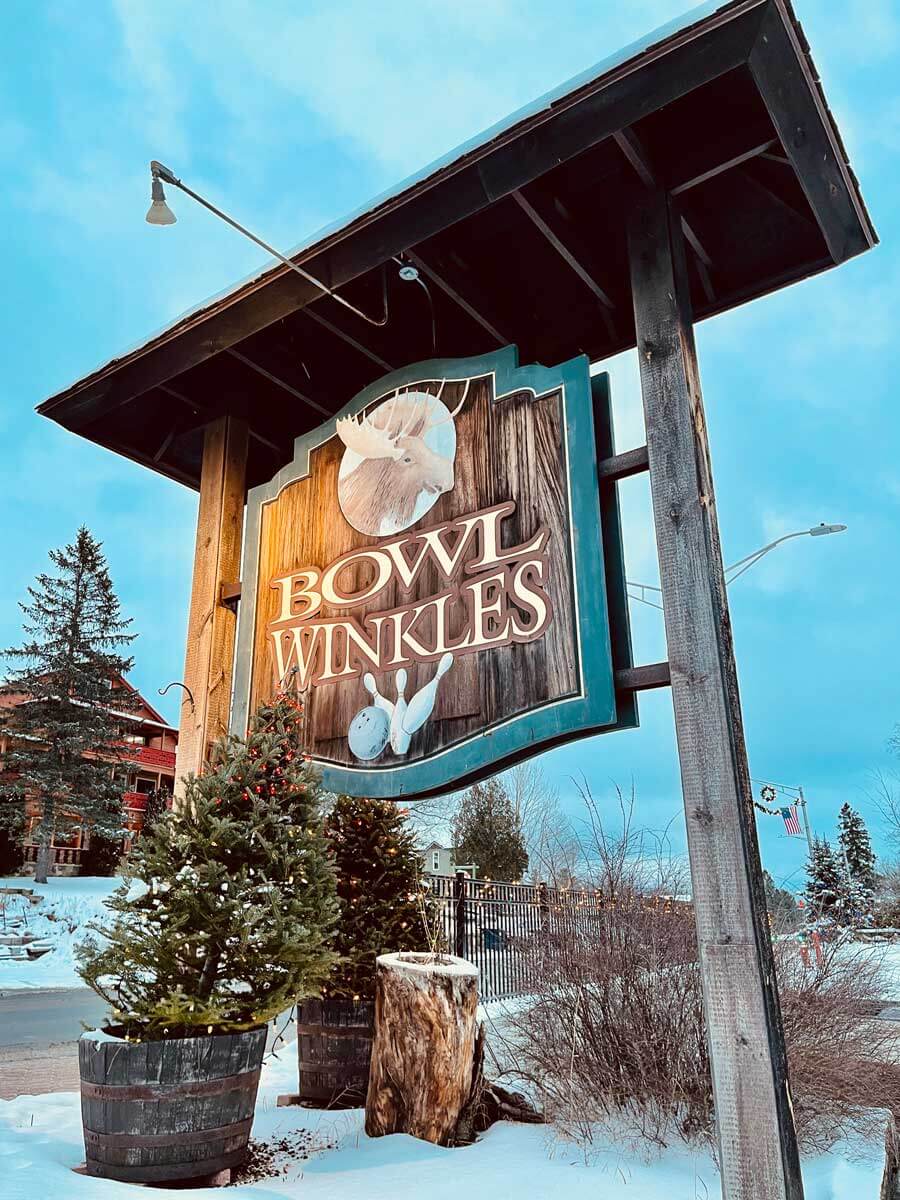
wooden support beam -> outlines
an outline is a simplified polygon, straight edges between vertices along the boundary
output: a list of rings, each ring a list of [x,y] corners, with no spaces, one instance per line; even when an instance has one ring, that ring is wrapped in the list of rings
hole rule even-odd
[[[649,462],[647,446],[645,445],[598,461],[597,465],[598,481],[612,481],[625,478],[648,470]]]
[[[682,218],[681,224],[684,237],[692,249],[695,255],[697,269],[707,301],[713,303],[716,297],[710,274],[711,260],[700,241],[689,224]]]
[[[615,685],[617,691],[637,691],[650,690],[670,686],[671,679],[669,662],[663,662],[618,669],[615,674]]]
[[[394,368],[389,363],[362,343],[310,307],[301,310],[303,315],[326,329],[341,340],[352,347],[365,357],[388,373]]]
[[[495,327],[440,275],[424,262],[419,255],[407,249],[405,256],[416,268],[438,287],[465,312],[471,318],[491,335],[501,347],[509,344],[509,339],[501,333]]]
[[[656,173],[641,142],[632,129],[626,128],[614,133],[614,141],[643,184],[648,187],[656,185]]]
[[[510,195],[529,219],[577,276],[605,307],[612,309],[616,306],[609,296],[584,267],[576,256],[564,243],[520,190],[513,190]]]
[[[197,414],[205,414],[208,420],[214,418],[214,410],[209,406],[165,384],[159,384],[158,390],[179,400],[189,407]],[[252,428],[249,431],[249,437],[279,454],[283,453],[284,448]],[[188,428],[195,428],[197,424],[205,423],[199,420],[190,426],[186,426],[182,432],[186,432]]]
[[[808,58],[798,40],[794,24],[783,0],[770,0],[747,63],[785,152],[800,180],[834,263],[838,264],[874,245],[877,237],[859,198]]]
[[[650,189],[631,209],[629,229],[629,257],[663,603],[714,1094],[723,1196],[728,1200],[801,1200],[803,1191],[788,1083],[785,1047],[766,911],[719,537],[710,458],[696,356],[680,213],[661,189]]]
[[[615,133],[614,139],[622,153],[637,175],[641,183],[647,188],[664,187],[661,176],[637,134],[630,127]],[[715,301],[715,292],[710,274],[712,262],[690,224],[682,217],[681,221],[683,233],[696,256],[697,269],[706,298],[711,303]]]
[[[193,706],[185,695],[182,702],[176,763],[175,803],[183,801],[185,775],[202,772],[212,741],[227,732],[229,723],[236,621],[235,612],[222,604],[222,589],[239,577],[244,508],[248,434],[247,422],[226,416],[209,424],[205,429],[192,590],[188,624],[184,682],[193,697]]]
[[[226,348],[223,353],[233,358],[268,380],[310,408],[327,417],[333,415],[332,411],[328,409],[295,388],[241,352],[233,348]]]
[[[153,456],[153,460],[156,464],[161,461],[171,445],[176,438],[184,429],[184,414],[180,414],[176,418],[163,438]]]
[[[717,176],[767,152],[771,147],[779,145],[777,139],[767,138],[752,145],[694,173],[685,173],[683,167],[677,178],[669,178],[668,183],[671,194],[679,195]]]

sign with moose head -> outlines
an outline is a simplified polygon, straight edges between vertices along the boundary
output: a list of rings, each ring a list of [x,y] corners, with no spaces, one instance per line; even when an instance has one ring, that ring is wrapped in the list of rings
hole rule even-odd
[[[518,367],[515,347],[472,359],[427,361],[395,372],[364,389],[332,420],[296,441],[293,461],[248,496],[233,726],[242,732],[254,707],[284,689],[304,699],[306,749],[332,791],[371,796],[418,796],[455,788],[566,739],[636,723],[633,701],[616,698],[609,612],[624,613],[624,580],[614,495],[601,517],[595,454],[595,417],[611,439],[606,376],[591,379],[584,357],[554,368]],[[617,637],[627,654],[627,629]]]

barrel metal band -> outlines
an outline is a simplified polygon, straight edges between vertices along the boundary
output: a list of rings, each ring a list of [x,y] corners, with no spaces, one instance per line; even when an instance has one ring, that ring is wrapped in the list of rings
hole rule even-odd
[[[205,1129],[173,1133],[145,1135],[130,1132],[118,1133],[102,1133],[84,1128],[84,1138],[86,1147],[108,1148],[123,1147],[139,1149],[153,1149],[176,1145],[187,1145],[221,1140],[243,1135],[249,1133],[253,1120],[252,1116],[232,1124]]]
[[[121,1085],[99,1084],[81,1080],[81,1096],[86,1099],[117,1102],[122,1101],[163,1100],[190,1097],[210,1096],[231,1091],[250,1090],[257,1085],[260,1075],[260,1068],[210,1080],[192,1081],[171,1084],[157,1083],[138,1085]]]

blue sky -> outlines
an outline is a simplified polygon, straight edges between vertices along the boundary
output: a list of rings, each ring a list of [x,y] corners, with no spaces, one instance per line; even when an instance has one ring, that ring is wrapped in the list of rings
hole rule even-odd
[[[195,494],[61,431],[32,412],[39,401],[264,262],[256,248],[176,194],[179,224],[163,231],[145,226],[149,159],[155,157],[276,244],[289,247],[553,86],[685,10],[684,0],[484,0],[297,3],[292,0],[92,0],[11,0],[0,8],[0,212],[5,270],[3,403],[0,407],[0,473],[6,484],[3,569],[0,573],[0,645],[20,640],[17,600],[46,561],[46,549],[70,540],[81,521],[103,540],[123,605],[140,633],[134,679],[147,694],[181,674],[196,503]],[[891,0],[798,0],[797,8],[883,244],[860,260],[700,326],[698,336],[726,561],[732,561],[779,534],[823,521],[847,523],[842,536],[792,541],[734,585],[731,599],[752,775],[805,786],[816,831],[831,832],[839,804],[848,799],[870,819],[879,849],[888,850],[871,795],[874,772],[892,767],[885,743],[899,717],[897,532],[900,513],[897,395],[900,360],[895,332],[900,265],[900,89],[900,8]],[[545,757],[542,764],[575,814],[573,775],[584,772],[597,795],[634,783],[641,819],[658,828],[681,811],[670,696],[664,691],[644,697],[640,731],[580,742]],[[657,580],[646,478],[623,485],[628,575],[650,583]],[[626,355],[611,362],[620,448],[643,442],[636,364]],[[774,818],[761,819],[763,862],[793,886],[801,879],[802,843],[788,841]],[[634,636],[639,661],[665,658],[661,613],[634,605]],[[174,720],[177,703],[160,702]]]

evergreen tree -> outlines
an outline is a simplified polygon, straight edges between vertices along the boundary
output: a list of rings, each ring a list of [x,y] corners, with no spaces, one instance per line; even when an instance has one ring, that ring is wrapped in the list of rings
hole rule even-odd
[[[413,833],[394,804],[388,801],[339,796],[325,823],[336,866],[340,915],[334,947],[339,956],[324,990],[326,996],[355,1000],[374,1000],[375,957],[383,952],[435,950],[436,912],[426,883],[420,881],[421,864]]]
[[[467,789],[461,798],[454,825],[455,858],[457,863],[474,864],[480,876],[502,881],[518,881],[527,869],[529,861],[520,821],[511,798],[499,776]]]
[[[135,637],[127,632],[130,620],[122,617],[100,543],[82,526],[74,543],[49,553],[57,573],[39,575],[23,603],[25,643],[4,652],[12,667],[3,689],[28,700],[3,709],[0,731],[11,740],[4,765],[11,781],[4,786],[0,823],[9,827],[20,817],[26,796],[38,801],[40,816],[35,832],[38,849],[36,880],[45,883],[55,823],[63,811],[75,810],[104,838],[122,838],[122,779],[115,779],[110,763],[118,758],[119,720],[109,710],[111,676],[126,674],[133,662],[121,652]],[[116,691],[116,708],[128,708],[134,704],[129,689]]]
[[[82,852],[80,866],[81,876],[100,877],[109,877],[118,873],[123,853],[123,844],[120,838],[106,838],[92,830],[88,846]]]
[[[789,891],[776,885],[772,877],[768,871],[764,869],[763,874],[765,894],[767,909],[772,919],[772,925],[775,931],[779,933],[791,932],[799,928],[801,924],[801,915],[798,909],[795,896]]]
[[[319,781],[302,756],[301,706],[285,696],[255,714],[247,739],[227,738],[215,743],[206,775],[188,778],[184,805],[153,823],[135,843],[128,860],[132,874],[106,903],[116,916],[108,926],[93,927],[103,940],[90,937],[79,950],[80,976],[110,1004],[114,1019],[124,1025],[127,1034],[150,1038],[192,1032],[237,1030],[262,1023],[321,987],[336,957],[328,946],[337,916],[334,873],[321,816]]]
[[[15,831],[0,827],[0,877],[17,875],[23,866],[23,851],[20,838]],[[0,804],[4,803],[0,797]]]
[[[165,816],[171,806],[172,795],[167,787],[160,787],[152,790],[147,797],[142,830],[147,830],[159,820]]]
[[[839,841],[850,877],[862,890],[873,895],[876,888],[875,855],[872,849],[870,836],[862,816],[846,802],[842,805],[839,815]]]
[[[846,876],[841,863],[827,840],[816,839],[807,869],[808,878],[806,894],[812,920],[822,919],[842,923],[847,900]]]

